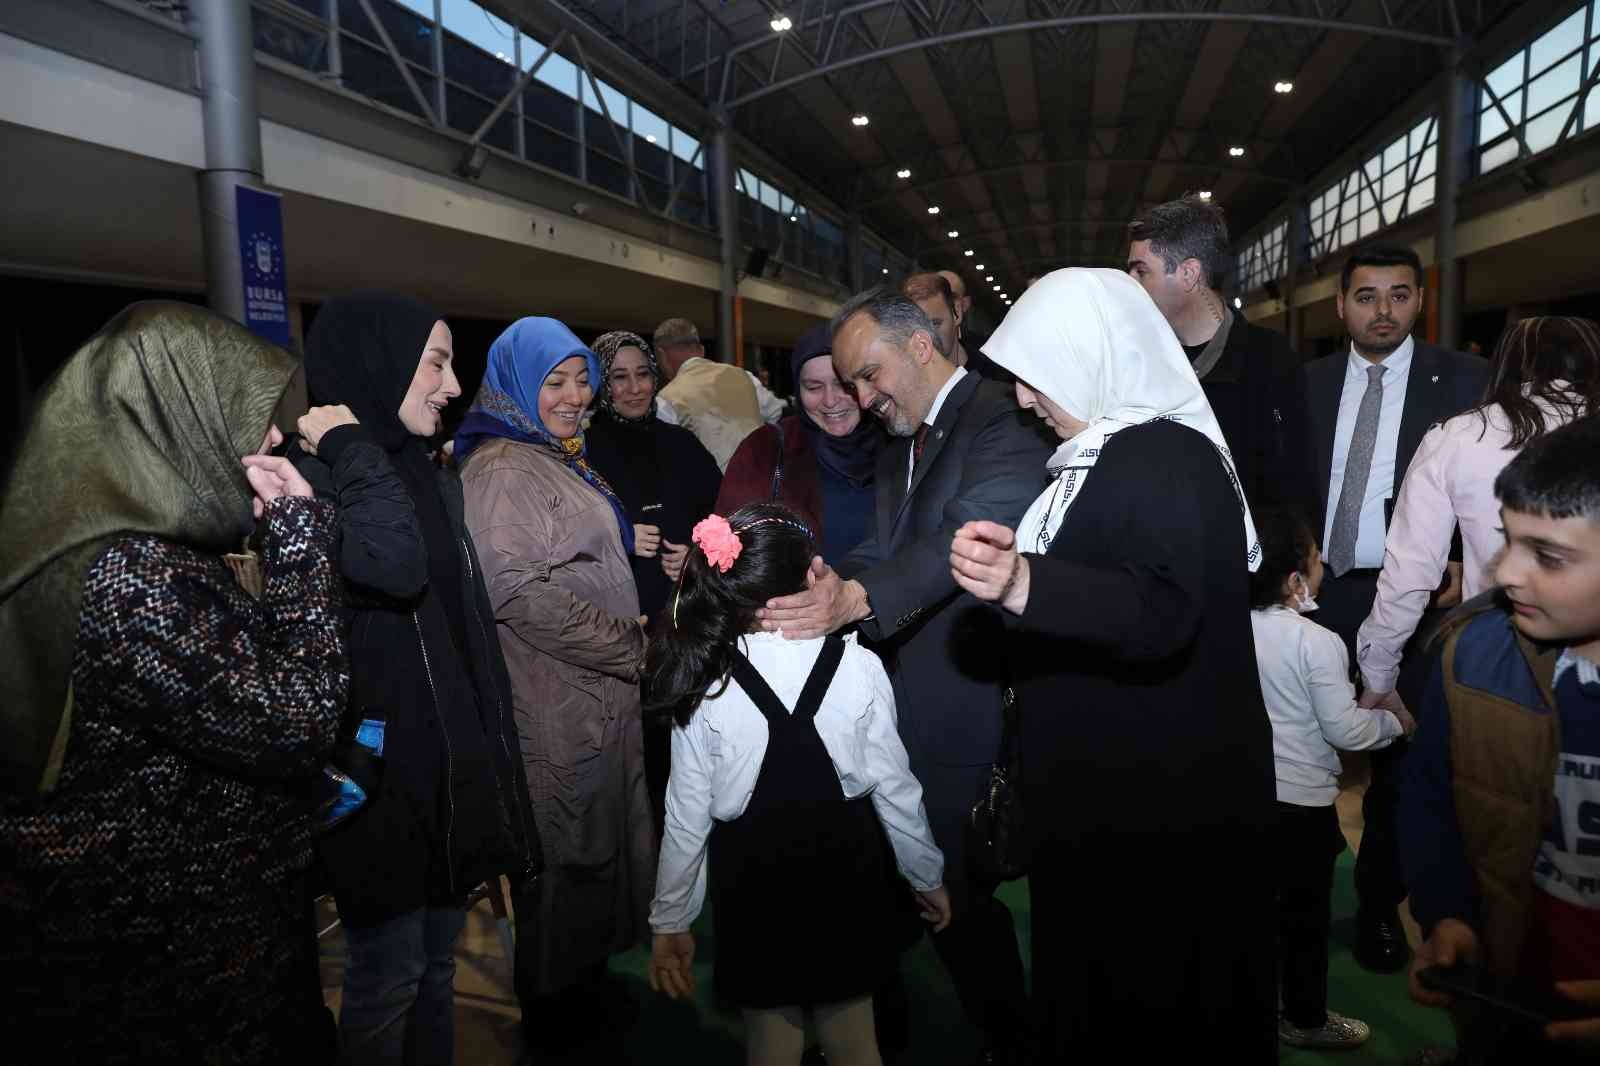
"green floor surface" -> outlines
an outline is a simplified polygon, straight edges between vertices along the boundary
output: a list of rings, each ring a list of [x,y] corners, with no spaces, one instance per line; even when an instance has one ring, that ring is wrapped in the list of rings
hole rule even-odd
[[[1374,1035],[1364,1047],[1348,1052],[1306,1052],[1283,1047],[1282,1064],[1295,1066],[1329,1062],[1399,1066],[1428,1046],[1452,1044],[1450,1025],[1443,1012],[1419,1007],[1407,998],[1405,974],[1382,976],[1366,973],[1351,956],[1354,928],[1353,855],[1347,851],[1340,859],[1336,875],[1329,997],[1330,1008],[1370,1023]],[[718,1011],[710,1001],[710,964],[713,927],[709,914],[696,926],[699,988],[694,1003],[674,1003],[647,990],[647,954],[642,949],[614,959],[612,967],[644,1002],[640,1022],[624,1040],[628,1062],[736,1066],[743,1062],[742,1026],[736,1013]],[[903,959],[912,1012],[912,1046],[901,1062],[909,1066],[968,1066],[978,1051],[977,1034],[966,1024],[952,987],[926,938]],[[1227,1048],[1190,1047],[1166,1037],[1158,1044],[1141,1045],[1140,1034],[1130,1034],[1126,1063],[1190,1061],[1228,1062]],[[1000,894],[1015,915],[1025,964],[1029,961],[1030,905],[1026,881],[1005,886]]]

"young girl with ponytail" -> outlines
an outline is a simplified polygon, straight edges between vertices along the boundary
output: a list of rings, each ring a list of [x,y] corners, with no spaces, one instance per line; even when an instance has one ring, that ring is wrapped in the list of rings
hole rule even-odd
[[[650,985],[675,999],[694,994],[692,925],[704,902],[708,879],[716,916],[715,965],[719,991],[745,1012],[749,1063],[800,1063],[806,1011],[812,1011],[827,1060],[840,1066],[879,1066],[870,996],[895,961],[890,919],[895,907],[878,837],[880,820],[901,872],[918,895],[923,916],[938,931],[951,920],[941,853],[933,841],[917,783],[896,729],[894,697],[884,667],[850,635],[795,641],[760,631],[754,615],[768,600],[804,589],[815,548],[813,533],[784,507],[762,503],[700,521],[670,611],[670,627],[649,646],[646,688],[654,705],[675,709],[665,831],[650,922],[654,935]]]

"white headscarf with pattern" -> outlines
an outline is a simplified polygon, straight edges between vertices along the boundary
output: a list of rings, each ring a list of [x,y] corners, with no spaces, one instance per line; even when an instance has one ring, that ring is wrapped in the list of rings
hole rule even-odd
[[[1017,529],[1020,549],[1045,552],[1096,464],[1107,441],[1122,429],[1160,419],[1176,421],[1206,436],[1214,446],[1240,501],[1249,570],[1260,565],[1260,546],[1228,446],[1198,380],[1173,331],[1143,288],[1122,270],[1073,268],[1053,271],[1025,291],[983,347],[984,354],[1088,427],[1071,439],[1063,442],[1047,462],[1050,484],[1028,509]]]

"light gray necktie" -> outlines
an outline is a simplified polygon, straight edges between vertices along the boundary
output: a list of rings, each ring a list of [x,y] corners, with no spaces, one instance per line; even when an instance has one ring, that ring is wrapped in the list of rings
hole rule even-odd
[[[1341,576],[1354,568],[1355,551],[1377,435],[1383,396],[1382,376],[1387,368],[1379,363],[1367,368],[1368,383],[1359,407],[1347,455],[1342,484],[1327,545],[1326,559],[1335,576]]]

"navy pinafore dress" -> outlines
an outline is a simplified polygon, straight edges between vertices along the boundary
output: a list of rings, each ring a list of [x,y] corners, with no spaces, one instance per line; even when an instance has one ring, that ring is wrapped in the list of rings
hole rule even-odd
[[[710,887],[715,917],[714,970],[719,993],[736,1006],[761,1009],[833,1003],[871,994],[888,976],[895,959],[889,934],[893,904],[880,827],[869,796],[846,800],[836,769],[816,729],[814,717],[843,657],[844,639],[829,636],[791,714],[746,658],[736,650],[732,674],[768,722],[768,745],[750,802],[740,818],[715,824],[710,839]]]

